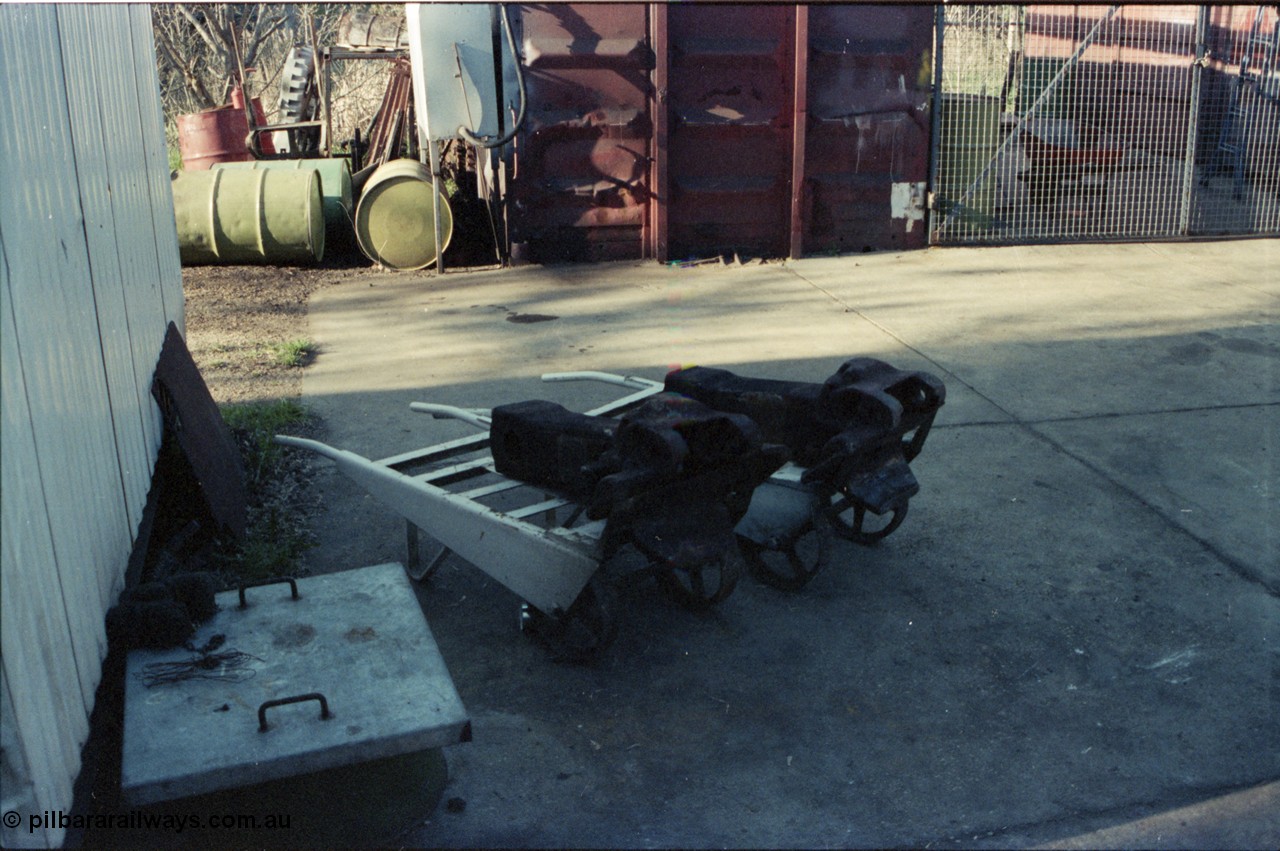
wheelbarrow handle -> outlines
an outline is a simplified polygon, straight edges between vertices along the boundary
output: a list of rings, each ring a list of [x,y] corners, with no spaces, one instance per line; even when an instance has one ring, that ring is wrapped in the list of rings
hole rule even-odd
[[[478,408],[466,409],[448,405],[420,402],[414,402],[409,405],[412,411],[429,414],[437,419],[455,419],[466,423],[482,431],[487,431],[490,426],[492,419],[489,409],[482,409]]]
[[[663,386],[661,382],[637,376],[626,376],[600,371],[571,371],[567,372],[545,373],[540,378],[545,382],[558,382],[588,380],[636,389],[647,389],[657,386]]]

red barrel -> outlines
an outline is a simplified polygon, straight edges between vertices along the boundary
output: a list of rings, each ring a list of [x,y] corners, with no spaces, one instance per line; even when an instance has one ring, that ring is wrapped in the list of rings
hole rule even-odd
[[[256,97],[251,100],[255,126],[259,127],[267,125],[260,97]],[[259,142],[261,153],[273,156],[276,152],[271,133],[261,133]],[[231,105],[241,110],[244,110],[244,97],[243,90],[238,86],[232,89],[231,96]]]
[[[179,146],[184,168],[188,170],[208,170],[213,163],[244,161],[254,159],[245,144],[249,129],[244,109],[228,105],[196,113],[179,116],[177,122]]]

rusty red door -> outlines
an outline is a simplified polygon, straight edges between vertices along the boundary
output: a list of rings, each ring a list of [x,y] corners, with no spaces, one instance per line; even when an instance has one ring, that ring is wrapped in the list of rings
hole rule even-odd
[[[513,243],[524,243],[525,254],[536,261],[629,259],[643,256],[648,222],[650,145],[652,128],[649,117],[653,55],[648,43],[649,7],[643,4],[554,3],[519,7],[528,101],[526,126],[517,142],[517,166],[511,185]]]
[[[859,251],[925,247],[927,236],[923,219],[930,139],[933,8],[928,6],[850,5],[814,5],[808,8],[807,115],[802,186],[803,253]]]
[[[742,256],[793,257],[809,253],[923,247],[926,243],[922,215],[928,168],[932,9],[925,6],[568,3],[520,6],[522,41],[529,97],[528,122],[518,141],[516,170],[511,186],[513,239],[526,244],[534,260],[687,259],[737,252]]]
[[[654,10],[666,16],[666,91],[659,90],[659,105],[666,123],[666,149],[657,151],[666,163],[666,185],[657,189],[665,202],[667,250],[673,260],[732,252],[755,256],[786,256],[789,248],[789,234],[795,70],[794,45],[796,7],[780,5],[679,5]]]

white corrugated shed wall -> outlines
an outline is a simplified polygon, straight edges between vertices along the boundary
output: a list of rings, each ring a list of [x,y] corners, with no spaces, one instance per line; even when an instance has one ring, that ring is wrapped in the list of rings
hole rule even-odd
[[[183,297],[149,9],[146,5],[2,5],[0,9],[0,347],[0,454],[0,734],[0,810],[21,815],[19,828],[0,831],[4,847],[59,845],[64,833],[57,828],[28,833],[28,818],[46,811],[68,811],[106,645],[104,614],[118,596],[147,495],[163,429],[149,386],[169,320],[182,324]]]

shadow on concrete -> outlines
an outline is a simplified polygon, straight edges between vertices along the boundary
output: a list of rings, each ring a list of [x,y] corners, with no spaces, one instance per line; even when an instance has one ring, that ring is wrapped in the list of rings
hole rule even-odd
[[[720,351],[750,351],[761,327],[728,327],[694,294],[677,311],[699,362],[768,377],[821,380],[847,356],[866,354],[941,375],[950,394],[923,454],[913,465],[923,488],[902,528],[876,548],[839,543],[830,567],[800,593],[784,594],[746,580],[710,613],[687,612],[647,585],[624,596],[621,637],[603,664],[589,668],[556,665],[518,633],[515,595],[453,556],[418,594],[475,726],[475,741],[449,749],[450,795],[467,801],[465,812],[429,812],[397,841],[432,846],[780,847],[1019,844],[1069,836],[1280,777],[1280,577],[1277,572],[1278,331],[1273,323],[1240,324],[1174,334],[917,345],[815,293],[808,320],[782,311],[769,331],[804,337],[831,356],[713,360]],[[590,368],[660,377],[671,345],[642,350],[646,334],[672,343],[661,290],[639,296],[650,314],[626,320],[626,342],[585,349],[627,305],[587,313],[573,292],[466,305],[432,327],[436,337],[379,377],[397,389],[307,396],[329,425],[326,441],[374,458],[468,434],[468,427],[408,412],[410,400],[481,407],[542,397],[582,410],[615,394],[589,385],[541,385],[534,376],[545,369]],[[403,524],[334,473],[320,482],[330,505],[312,567],[328,571],[404,558]],[[504,321],[505,311],[575,314],[580,322],[518,327]],[[735,317],[769,315],[778,298],[759,292],[734,302]],[[475,380],[450,382],[454,356]],[[574,269],[567,277],[592,285],[589,273]]]

